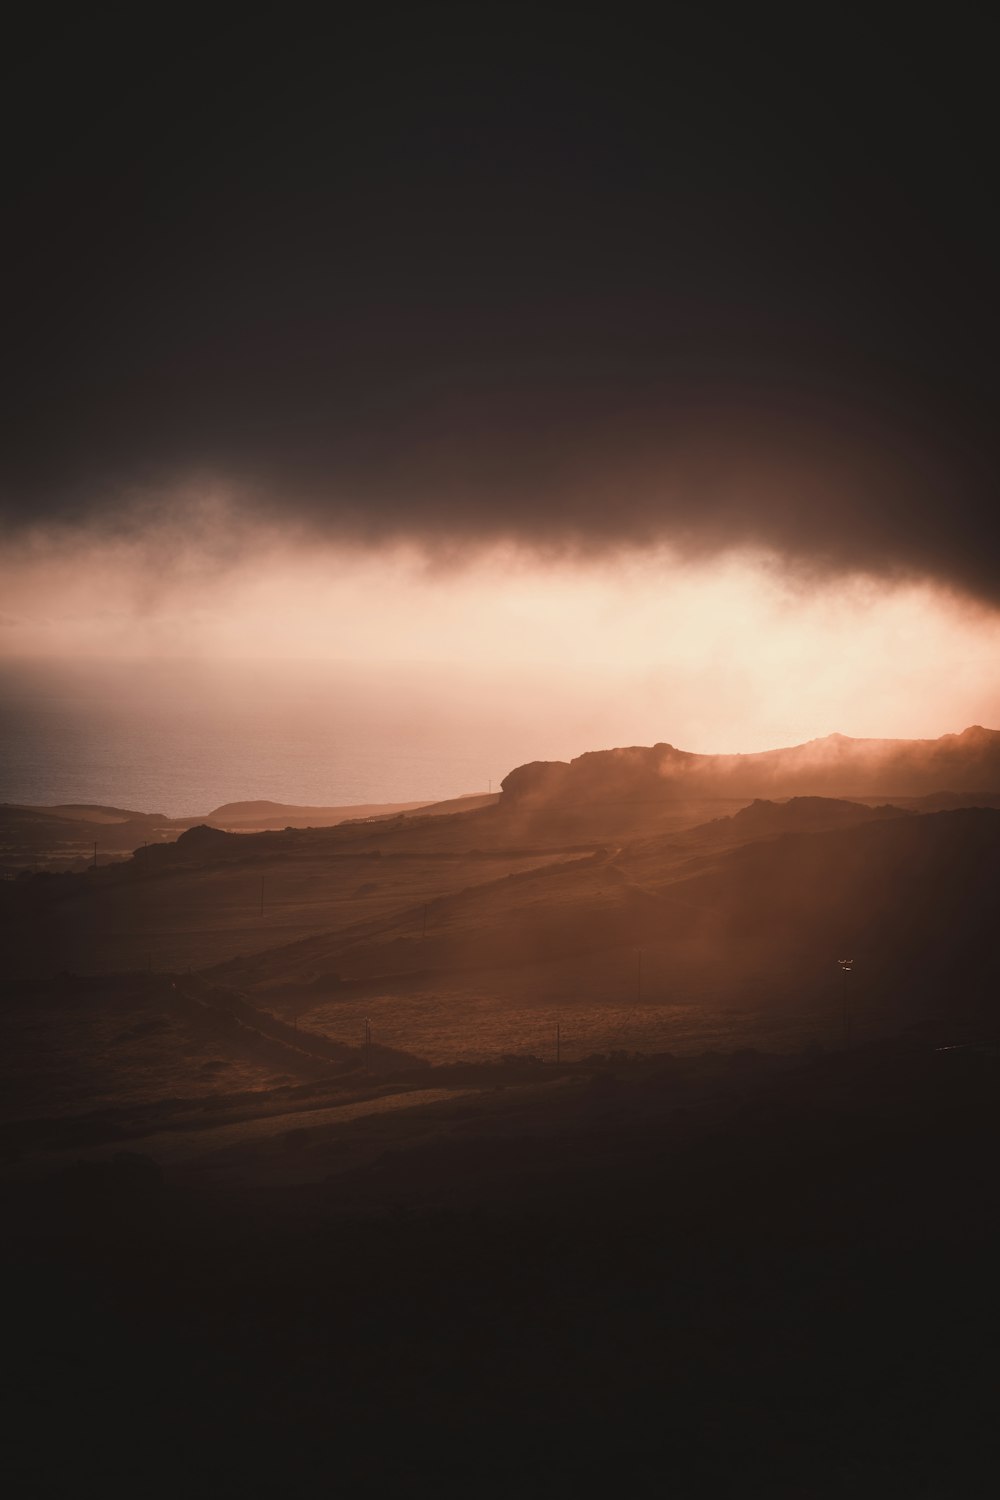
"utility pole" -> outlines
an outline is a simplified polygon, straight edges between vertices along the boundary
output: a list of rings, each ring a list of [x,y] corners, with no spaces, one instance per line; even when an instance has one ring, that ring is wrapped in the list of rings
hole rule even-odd
[[[838,965],[845,977],[843,988],[843,1022],[844,1044],[845,1050],[850,1050],[851,1038],[850,997],[850,990],[849,977],[853,970],[854,960],[851,958],[838,960]]]

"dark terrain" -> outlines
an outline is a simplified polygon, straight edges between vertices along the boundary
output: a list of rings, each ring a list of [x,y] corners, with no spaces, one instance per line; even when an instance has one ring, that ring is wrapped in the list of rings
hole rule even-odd
[[[948,1051],[901,1043],[806,1060],[740,1054],[603,1065],[552,1079],[488,1084],[476,1103],[426,1105],[408,1115],[406,1130],[299,1127],[206,1174],[125,1152],[8,1187],[8,1346],[13,1387],[4,1404],[18,1434],[6,1462],[14,1493],[53,1495],[88,1487],[113,1494],[406,1493],[572,1495],[597,1485],[635,1494],[832,1496],[901,1494],[936,1497],[979,1493],[995,1459],[998,1055],[994,1047]]]
[[[980,729],[925,748],[880,741],[872,780],[801,791],[800,756],[766,798],[748,773],[736,794],[732,768],[681,791],[650,782],[663,746],[509,778],[500,798],[330,826],[249,833],[197,826],[96,871],[29,874],[0,886],[4,1102],[0,1130],[7,1261],[12,1493],[578,1495],[596,1487],[630,1495],[946,1496],[984,1493],[995,1458],[1000,1030],[997,1019],[1000,797],[974,791],[991,772],[994,741]],[[947,765],[948,782],[930,790],[915,767]]]

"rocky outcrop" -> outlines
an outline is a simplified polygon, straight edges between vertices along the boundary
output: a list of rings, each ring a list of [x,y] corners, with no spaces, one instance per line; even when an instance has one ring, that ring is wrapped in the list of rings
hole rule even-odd
[[[744,755],[701,755],[682,751],[667,743],[589,752],[569,762],[534,762],[516,769],[502,783],[505,803],[644,803],[695,798],[870,797],[916,797],[946,790],[955,793],[1000,789],[1000,731],[973,726],[958,734],[945,735],[935,740],[892,740],[856,739],[837,734],[789,748]]]

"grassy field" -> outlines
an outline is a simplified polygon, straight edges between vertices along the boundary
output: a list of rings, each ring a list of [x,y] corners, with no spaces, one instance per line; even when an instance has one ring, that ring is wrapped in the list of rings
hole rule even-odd
[[[746,1049],[782,1054],[865,1044],[906,1027],[929,1027],[942,1044],[974,1038],[996,965],[985,939],[1000,815],[986,810],[875,818],[867,808],[755,805],[747,814],[609,844],[519,846],[520,816],[507,829],[496,810],[321,830],[246,835],[194,834],[116,869],[9,884],[4,891],[3,1116],[16,1148],[45,1134],[43,1122],[77,1120],[79,1140],[204,1130],[207,1122],[342,1106],[390,1078],[405,1088],[434,1086],[426,1070],[518,1059],[563,1066],[643,1054],[692,1055]],[[837,963],[843,951],[858,959],[848,979]]]
[[[548,859],[545,855],[425,857],[417,853],[380,859],[366,853],[331,858],[325,854],[277,852],[239,861],[136,873],[130,879],[112,870],[105,879],[83,876],[68,883],[56,878],[25,909],[24,920],[9,925],[0,943],[4,972],[29,977],[64,971],[93,974],[137,971],[172,972],[205,967],[240,954],[251,954],[315,934],[386,916],[498,874],[534,868]]]
[[[596,1434],[609,1493],[621,1489],[624,1453],[641,1456],[639,1493],[736,1494],[756,1450],[761,1493],[830,1495],[896,1493],[976,1493],[955,1464],[989,1428],[997,1243],[996,891],[1000,890],[1000,815],[981,808],[906,818],[759,805],[750,817],[635,832],[633,807],[617,837],[586,840],[485,813],[308,832],[194,835],[120,870],[8,884],[3,901],[0,1167],[14,1303],[16,1424],[38,1426],[15,1480],[18,1493],[69,1493],[87,1452],[131,1493],[187,1439],[167,1493],[285,1494],[292,1461],[313,1495],[346,1476],[347,1490],[403,1494],[442,1465],[434,1493],[522,1494],[588,1493]],[[676,1457],[694,1432],[718,1483],[690,1485]],[[220,1462],[209,1482],[195,1455],[207,1432]],[[721,1409],[735,1434],[718,1466]],[[61,1471],[37,1484],[42,1454]],[[825,1484],[837,1443],[848,1457]],[[552,1456],[571,1484],[553,1489]]]

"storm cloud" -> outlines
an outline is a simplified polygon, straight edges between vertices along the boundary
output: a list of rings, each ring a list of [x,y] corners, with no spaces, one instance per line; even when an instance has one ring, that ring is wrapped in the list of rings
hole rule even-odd
[[[268,21],[163,35],[156,45],[91,18],[53,35],[19,37],[5,110],[12,149],[5,342],[7,439],[0,471],[0,503],[6,529],[129,527],[199,484],[223,486],[249,520],[374,546],[401,539],[445,555],[506,539],[535,550],[590,552],[662,542],[694,555],[754,544],[796,567],[931,577],[988,601],[1000,600],[995,504],[996,233],[990,215],[987,51],[972,34],[866,29],[821,36],[776,22],[673,21],[668,35],[645,33],[623,12],[613,23],[513,7],[500,12],[377,9],[367,24],[348,17],[332,43]]]

